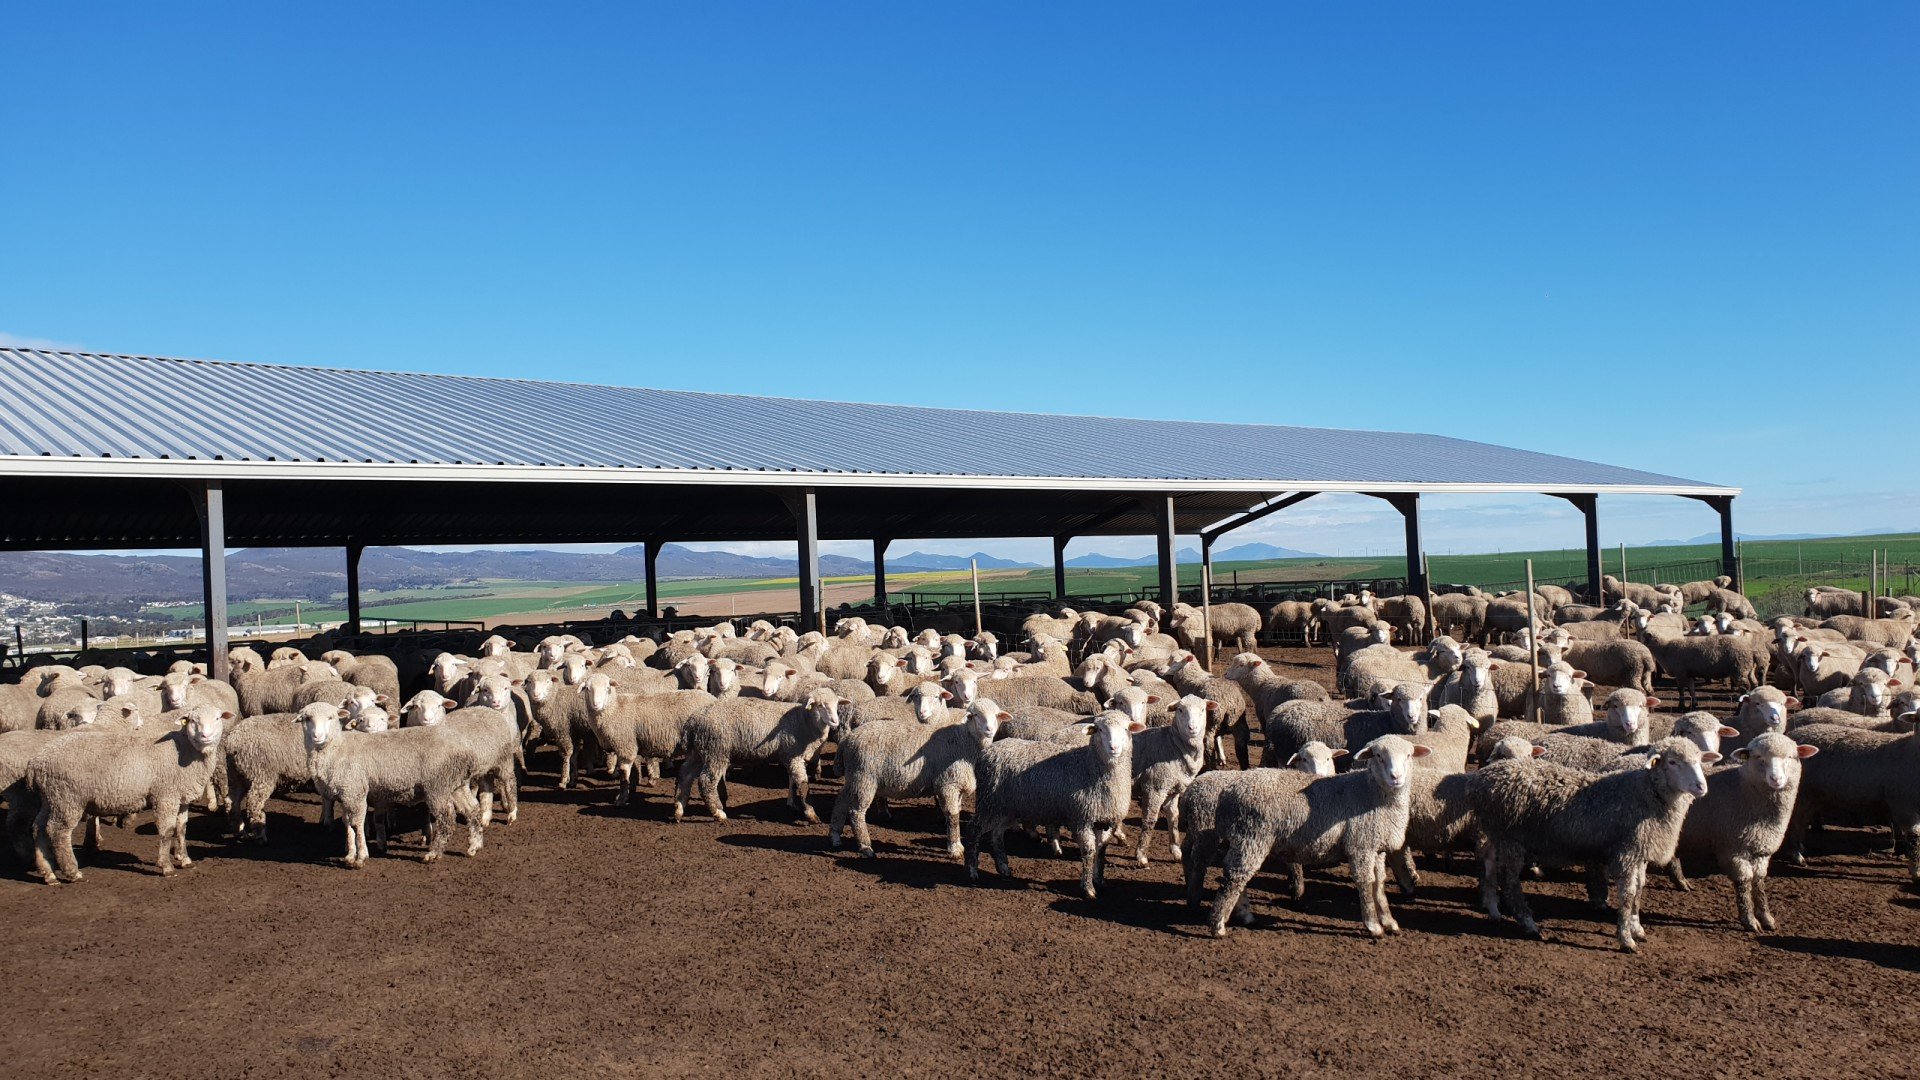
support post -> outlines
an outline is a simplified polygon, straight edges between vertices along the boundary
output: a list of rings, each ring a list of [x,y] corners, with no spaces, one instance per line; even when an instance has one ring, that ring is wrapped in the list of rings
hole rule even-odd
[[[214,679],[227,680],[230,676],[228,630],[228,597],[225,555],[224,494],[221,481],[207,481],[194,500],[202,535],[203,602],[206,619],[209,672]]]
[[[885,555],[890,542],[887,538],[874,538],[873,543],[873,575],[874,603],[883,619],[888,619],[889,603],[885,564]]]
[[[1529,692],[1528,717],[1531,722],[1539,724],[1541,716],[1539,653],[1539,634],[1535,613],[1535,586],[1533,561],[1529,559],[1525,561],[1527,588],[1527,603],[1529,667]]]
[[[1735,534],[1731,512],[1732,496],[1712,498],[1709,503],[1719,515],[1721,528],[1721,574],[1733,578],[1735,591],[1743,591],[1743,584],[1735,542]]]
[[[1423,596],[1427,594],[1426,568],[1421,531],[1418,492],[1382,496],[1402,513],[1405,525],[1406,595]]]
[[[657,563],[663,542],[657,537],[644,540],[645,611],[648,621],[658,620],[659,616]]]
[[[816,490],[809,487],[780,493],[794,516],[798,551],[798,585],[800,596],[800,623],[804,628],[825,631],[825,614],[820,589],[819,566],[819,532]]]
[[[1064,600],[1067,596],[1065,557],[1064,553],[1071,536],[1055,536],[1053,540],[1054,564],[1054,595],[1057,600]]]
[[[346,548],[346,594],[347,620],[345,628],[347,635],[357,637],[362,631],[362,625],[359,570],[361,558],[365,545],[351,542]]]
[[[1581,511],[1584,519],[1587,588],[1588,602],[1601,607],[1605,602],[1602,593],[1603,568],[1597,517],[1597,496],[1593,494],[1560,495]]]
[[[1211,630],[1211,587],[1212,583],[1211,540],[1203,535],[1202,540],[1201,593],[1201,608],[1203,621],[1204,665],[1207,672],[1212,673],[1214,661],[1214,642]]]
[[[977,637],[984,632],[983,613],[979,584],[979,577],[977,560],[970,560],[970,568],[974,614],[975,636]]]
[[[1178,600],[1175,525],[1175,503],[1171,494],[1147,499],[1155,515],[1160,601],[1170,618]]]

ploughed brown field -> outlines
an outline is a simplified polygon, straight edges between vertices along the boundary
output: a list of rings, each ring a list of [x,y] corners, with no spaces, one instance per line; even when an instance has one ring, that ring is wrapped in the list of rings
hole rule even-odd
[[[216,819],[195,817],[191,869],[170,880],[152,872],[153,826],[111,830],[79,885],[32,884],[15,866],[0,881],[0,979],[9,1001],[0,1046],[6,1076],[479,1076],[728,1073],[748,1075],[1285,1074],[1315,1070],[1426,1075],[1464,1072],[1913,1075],[1905,1014],[1920,983],[1920,909],[1880,832],[1838,829],[1817,837],[1809,870],[1776,866],[1771,895],[1781,931],[1754,937],[1737,928],[1727,881],[1698,866],[1691,894],[1652,879],[1645,903],[1650,938],[1636,957],[1616,951],[1609,918],[1586,907],[1583,888],[1567,874],[1528,884],[1549,940],[1535,943],[1479,914],[1466,861],[1428,868],[1417,899],[1392,898],[1403,934],[1378,943],[1365,937],[1345,870],[1316,873],[1302,904],[1280,902],[1278,876],[1255,879],[1256,925],[1213,941],[1185,904],[1163,832],[1147,870],[1115,858],[1099,902],[1077,898],[1077,865],[1010,836],[1017,879],[973,885],[944,853],[937,810],[918,800],[875,822],[878,860],[828,852],[824,828],[793,825],[775,772],[735,772],[733,820],[669,825],[667,788],[616,811],[606,781],[556,794],[551,750],[535,755],[518,823],[489,829],[483,853],[422,866],[417,831],[359,872],[339,867],[340,834],[320,829],[310,793],[275,803],[267,848],[224,843]],[[1326,663],[1326,650],[1268,650],[1268,657],[1302,671]],[[813,793],[824,818],[837,786],[826,780]]]

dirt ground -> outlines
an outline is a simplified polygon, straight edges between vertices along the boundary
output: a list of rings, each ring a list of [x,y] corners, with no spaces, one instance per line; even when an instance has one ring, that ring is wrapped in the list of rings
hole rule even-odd
[[[1345,871],[1316,874],[1303,903],[1281,902],[1276,877],[1255,879],[1257,925],[1213,941],[1184,904],[1163,834],[1149,869],[1114,860],[1106,895],[1091,904],[1075,896],[1076,867],[1014,837],[1016,879],[971,885],[941,849],[938,814],[923,800],[877,822],[878,860],[828,852],[823,828],[792,825],[773,774],[736,774],[733,821],[668,824],[666,790],[617,811],[604,781],[566,794],[552,790],[553,755],[536,754],[519,822],[489,829],[483,853],[422,866],[416,833],[357,873],[334,863],[341,838],[320,828],[311,794],[275,802],[270,847],[233,847],[210,817],[192,822],[194,868],[171,880],[152,872],[152,825],[110,830],[83,883],[48,888],[11,869],[0,881],[0,975],[10,1013],[0,1041],[7,1076],[510,1076],[545,1074],[939,1075],[1454,1074],[1483,1069],[1534,1074],[1915,1075],[1902,1016],[1920,982],[1920,908],[1878,834],[1829,832],[1807,871],[1777,867],[1772,894],[1781,932],[1753,937],[1736,927],[1728,883],[1700,866],[1691,894],[1656,880],[1645,902],[1651,937],[1637,957],[1621,954],[1570,878],[1530,884],[1549,939],[1534,943],[1476,913],[1471,878],[1431,869],[1416,900],[1393,899],[1404,934],[1378,943],[1365,938]],[[1325,652],[1273,652],[1280,661],[1323,660]],[[824,816],[836,789],[830,780],[813,793]]]

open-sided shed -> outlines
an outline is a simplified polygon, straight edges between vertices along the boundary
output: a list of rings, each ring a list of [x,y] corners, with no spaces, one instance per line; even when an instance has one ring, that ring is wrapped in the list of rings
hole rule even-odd
[[[666,541],[798,540],[802,621],[817,612],[820,540],[871,539],[878,595],[885,596],[884,551],[893,538],[1053,537],[1057,591],[1064,593],[1064,547],[1073,536],[1153,534],[1158,542],[1161,593],[1174,596],[1174,536],[1199,535],[1204,559],[1220,535],[1324,492],[1357,492],[1388,500],[1405,515],[1409,582],[1423,586],[1419,497],[1426,493],[1529,492],[1568,498],[1585,513],[1589,583],[1599,585],[1598,496],[1655,493],[1703,500],[1719,511],[1726,572],[1734,562],[1731,504],[1739,489],[1431,434],[1017,413],[804,400],[579,384],[0,348],[0,547],[15,549],[202,548],[212,663],[226,670],[225,549],[255,545],[338,546],[346,550],[350,623],[358,626],[358,554],[368,545],[610,542],[646,543],[648,612],[657,610],[654,557]]]

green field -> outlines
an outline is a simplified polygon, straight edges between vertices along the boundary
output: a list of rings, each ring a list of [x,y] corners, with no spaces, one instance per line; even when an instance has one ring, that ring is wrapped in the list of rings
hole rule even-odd
[[[1740,546],[1747,589],[1763,612],[1798,610],[1800,592],[1812,582],[1864,589],[1870,552],[1881,551],[1891,569],[1884,584],[1896,594],[1920,591],[1920,534],[1905,534],[1798,541],[1754,541]],[[508,614],[535,613],[556,617],[599,618],[615,607],[631,611],[645,606],[643,582],[487,581],[444,587],[365,594],[363,619],[474,621]],[[1514,587],[1524,579],[1526,560],[1533,559],[1536,581],[1564,583],[1585,580],[1584,551],[1564,550],[1429,556],[1434,583]],[[1216,585],[1364,580],[1405,576],[1404,560],[1390,556],[1215,563]],[[678,597],[742,594],[741,610],[792,610],[794,578],[668,580],[660,583],[661,602],[669,605]],[[1718,573],[1718,545],[1628,548],[1624,557],[1635,581],[1681,581]],[[1156,567],[1070,568],[1067,589],[1073,597],[1145,592],[1156,586]],[[972,591],[967,571],[890,575],[891,595],[937,602],[964,600]],[[984,571],[981,592],[987,601],[1052,595],[1053,571],[1042,569]],[[292,600],[256,599],[232,604],[230,618],[238,625],[291,618]],[[346,617],[339,599],[331,603],[301,605],[302,620],[337,623]],[[151,609],[183,623],[202,620],[200,605]],[[1619,575],[1622,552],[1616,547],[1603,552],[1604,572]],[[1182,585],[1198,585],[1200,566],[1187,562],[1178,568]],[[867,577],[827,578],[827,585],[865,584]],[[764,600],[744,601],[746,594],[768,593]]]

